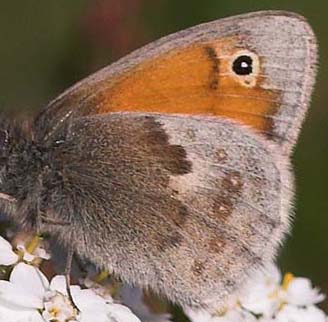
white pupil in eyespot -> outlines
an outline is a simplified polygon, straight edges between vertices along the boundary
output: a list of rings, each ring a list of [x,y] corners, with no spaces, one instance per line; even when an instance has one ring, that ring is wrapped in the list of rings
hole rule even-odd
[[[253,70],[253,60],[251,56],[247,55],[243,55],[239,56],[233,61],[232,68],[235,74],[242,76],[244,76],[252,74]]]

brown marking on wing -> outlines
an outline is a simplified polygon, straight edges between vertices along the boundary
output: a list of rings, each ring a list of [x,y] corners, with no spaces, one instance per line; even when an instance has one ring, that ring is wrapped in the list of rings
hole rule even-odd
[[[200,275],[202,275],[205,269],[205,265],[203,261],[197,260],[195,260],[191,268],[192,273],[199,276]]]
[[[161,124],[152,117],[141,116],[128,118],[118,114],[108,117],[107,121],[100,117],[80,119],[72,129],[72,135],[77,137],[73,140],[75,147],[66,142],[70,147],[66,153],[64,162],[69,170],[65,176],[65,187],[76,186],[79,192],[82,187],[86,197],[98,196],[99,203],[100,211],[95,211],[95,215],[101,213],[102,207],[107,204],[107,209],[110,209],[113,222],[117,222],[117,226],[128,227],[128,233],[131,243],[137,244],[141,247],[147,247],[147,240],[152,242],[152,247],[155,253],[162,252],[179,246],[183,239],[181,232],[190,215],[187,208],[170,187],[170,177],[182,175],[191,171],[192,164],[187,158],[185,150],[179,145],[170,144],[169,138]],[[101,220],[105,221],[109,219],[104,215]],[[81,153],[81,150],[85,147],[90,147]],[[140,240],[138,236],[143,236]]]
[[[217,253],[222,253],[224,248],[225,248],[226,244],[226,240],[225,239],[220,237],[221,236],[217,236],[212,238],[211,238],[208,243],[210,253],[214,253],[219,254]]]
[[[167,134],[164,130],[159,123],[155,122],[153,118],[149,117],[145,123],[147,130],[145,132],[144,143],[150,146],[152,150],[151,155],[155,155],[159,163],[162,164],[165,169],[174,175],[181,175],[186,174],[191,172],[192,165],[191,161],[187,160],[186,150],[181,145],[171,145],[169,142],[169,138]],[[141,140],[141,144],[143,143]]]
[[[244,184],[240,173],[236,171],[231,171],[223,178],[222,185],[226,192],[228,192],[230,196],[231,195],[237,196],[240,195],[243,185]]]
[[[234,38],[226,38],[214,42],[194,44],[187,47],[173,50],[141,64],[120,76],[113,79],[106,80],[95,88],[88,90],[96,92],[92,99],[92,103],[95,113],[106,113],[114,111],[135,111],[169,113],[216,115],[232,119],[248,125],[257,130],[270,135],[272,128],[272,116],[276,113],[279,106],[280,92],[261,88],[263,78],[259,77],[254,87],[247,87],[237,81],[231,70],[231,58],[239,48],[237,44],[238,40]],[[264,73],[260,69],[260,75]],[[218,69],[218,59],[220,64]]]
[[[134,134],[134,136],[140,135],[137,140],[141,150],[147,151],[146,159],[151,163],[144,165],[145,171],[154,171],[154,175],[149,178],[149,184],[151,180],[157,187],[161,186],[166,191],[165,196],[165,200],[161,200],[161,206],[159,210],[165,221],[167,220],[173,225],[171,230],[167,231],[166,234],[160,235],[155,238],[157,249],[163,253],[165,250],[180,246],[183,240],[182,236],[179,232],[183,227],[190,214],[186,206],[179,200],[175,198],[176,193],[169,188],[170,178],[171,175],[183,175],[192,171],[192,163],[187,159],[187,155],[185,150],[182,146],[170,144],[168,136],[161,124],[156,121],[153,117],[145,117],[143,123],[139,125],[144,130]],[[155,235],[158,231],[154,229]],[[156,182],[152,181],[156,178]]]
[[[243,182],[240,173],[236,171],[229,171],[221,180],[217,180],[218,192],[212,197],[213,201],[213,212],[211,216],[222,221],[226,221],[232,214],[234,208],[234,204],[242,192]]]
[[[208,85],[210,89],[217,90],[219,86],[219,59],[218,59],[216,50],[213,47],[209,46],[205,46],[205,50],[209,58],[212,63],[212,69],[209,75],[209,83]]]
[[[232,198],[221,193],[213,197],[214,199],[214,203],[213,207],[214,211],[214,216],[216,219],[218,218],[223,221],[227,220],[228,217],[232,214],[233,208],[233,203]]]

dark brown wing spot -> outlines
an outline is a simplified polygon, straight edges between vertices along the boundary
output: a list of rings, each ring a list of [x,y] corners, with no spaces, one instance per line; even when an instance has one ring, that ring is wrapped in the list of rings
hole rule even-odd
[[[239,172],[235,171],[230,171],[223,179],[223,180],[222,184],[224,189],[231,194],[235,196],[238,195],[240,195],[243,185],[243,181]]]
[[[233,210],[233,203],[229,196],[217,195],[214,201],[214,206],[215,216],[221,219],[222,220],[226,220],[231,214]]]
[[[208,86],[210,89],[214,90],[218,89],[219,83],[218,81],[219,77],[219,60],[217,56],[216,50],[212,47],[210,46],[206,46],[205,49],[207,55],[212,64],[212,69],[210,70]]]
[[[213,237],[215,238],[210,239],[208,244],[209,248],[209,251],[212,253],[222,253],[223,249],[225,248],[226,242],[223,238],[217,237]]]
[[[194,274],[199,276],[202,275],[205,269],[205,265],[204,262],[203,262],[199,260],[195,260],[193,266],[192,264],[191,270]]]
[[[222,180],[217,181],[218,188],[217,190],[218,192],[216,196],[213,196],[213,212],[214,217],[218,218],[223,221],[228,219],[228,218],[233,213],[234,205],[242,193],[243,181],[240,173],[236,171],[231,171],[224,176]]]
[[[148,145],[152,149],[152,153],[157,160],[161,163],[162,167],[174,175],[181,175],[186,174],[191,172],[192,167],[192,163],[187,159],[187,155],[185,150],[182,146],[178,145],[171,145],[169,142],[169,138],[167,134],[159,122],[155,121],[154,117],[146,117],[145,126],[147,129],[144,140],[141,144],[143,143]]]

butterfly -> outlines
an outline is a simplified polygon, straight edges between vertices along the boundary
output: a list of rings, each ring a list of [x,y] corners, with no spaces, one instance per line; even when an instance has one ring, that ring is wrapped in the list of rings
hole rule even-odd
[[[47,105],[27,127],[3,119],[0,134],[1,162],[0,209],[24,228],[48,232],[69,249],[68,268],[74,253],[104,269],[109,269],[129,284],[151,289],[183,307],[201,308],[212,312],[223,305],[229,296],[239,291],[248,279],[260,269],[272,262],[290,226],[290,214],[294,188],[290,157],[307,110],[315,78],[317,55],[316,39],[311,28],[304,18],[290,12],[262,11],[223,19],[199,25],[162,38],[134,52],[76,84]]]

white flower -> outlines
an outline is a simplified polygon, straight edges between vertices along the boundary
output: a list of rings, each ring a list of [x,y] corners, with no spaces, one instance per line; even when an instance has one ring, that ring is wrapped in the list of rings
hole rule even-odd
[[[15,322],[39,322],[44,321],[38,311],[39,308],[42,308],[43,304],[40,298],[43,291],[43,283],[47,283],[47,280],[40,275],[37,269],[26,264],[20,263],[14,268],[9,281],[0,280],[0,321]]]
[[[43,239],[36,235],[31,239],[29,235],[21,233],[16,236],[15,240],[16,244],[16,248],[22,260],[26,262],[31,263],[38,259],[43,259],[47,260],[51,257],[49,253],[45,250],[44,246],[44,242]]]
[[[91,290],[87,290],[82,289],[78,286],[71,286],[71,291],[74,302],[80,311],[79,313],[73,308],[72,304],[68,299],[66,291],[65,278],[62,276],[57,276],[53,278],[50,284],[41,271],[37,268],[24,263],[20,263],[14,267],[9,281],[0,281],[0,313],[5,317],[4,321],[13,322],[19,322],[20,320],[14,316],[24,317],[23,322],[27,322],[31,315],[31,322],[47,321],[68,322],[78,321],[79,322],[94,322],[96,317],[98,322],[141,322],[138,318],[132,314],[130,310],[121,305],[110,303]],[[11,321],[7,317],[12,316],[16,318]],[[41,310],[43,319],[42,319],[39,313]]]
[[[28,265],[24,263],[18,263],[14,268],[12,272],[8,281],[0,280],[0,303],[7,303],[21,307],[27,309],[39,309],[43,308],[43,296],[45,291],[49,285],[48,281],[44,275],[35,267]]]
[[[23,242],[21,242],[17,244],[17,250],[23,254],[22,259],[25,261],[30,263],[34,261],[36,258],[40,258],[46,260],[50,259],[50,254],[40,245],[34,249],[32,253],[28,250]]]
[[[110,304],[109,307],[108,318],[109,316],[111,322],[141,322],[131,311],[130,309],[125,306],[118,304]],[[91,319],[90,322],[94,322],[94,319]],[[81,322],[85,322],[83,321],[81,320]]]
[[[255,279],[251,281],[243,291],[241,295],[239,300],[242,307],[255,314],[261,314],[265,316],[271,316],[278,309],[281,304],[280,293],[280,289],[281,275],[279,271],[275,265],[271,265],[263,272],[259,272]]]
[[[11,265],[15,264],[18,260],[18,255],[14,252],[10,243],[2,237],[0,235],[0,265],[10,266]]]
[[[318,289],[312,287],[310,280],[305,278],[295,278],[292,274],[287,273],[282,280],[280,272],[275,266],[271,266],[264,272],[259,274],[256,279],[249,284],[240,297],[240,302],[243,308],[244,308],[255,314],[259,314],[269,318],[273,316],[288,304],[301,307],[316,304],[324,300],[325,296],[319,293]]]
[[[42,314],[43,318],[47,321],[51,322],[51,321],[55,320],[59,322],[64,322],[74,320],[77,315],[77,311],[73,306],[68,297],[58,292],[54,291],[50,291],[45,294],[44,299],[44,310]]]
[[[92,289],[83,289],[79,286],[74,285],[70,287],[71,292],[74,302],[80,311],[78,315],[75,313],[75,321],[82,322],[94,322],[97,316],[97,322],[140,322],[140,320],[125,306],[118,304],[114,304],[112,299],[107,295],[105,299],[100,296]],[[48,307],[52,309],[52,312],[57,312],[61,309],[66,311],[61,313],[68,318],[74,313],[74,311],[69,301],[70,307],[65,306],[63,300],[58,298],[58,294],[64,295],[67,298],[66,284],[64,276],[57,276],[52,279],[49,288],[51,292],[57,292],[57,297],[53,298],[52,306],[50,302]],[[55,302],[61,305],[56,306]],[[45,313],[43,315],[45,318]]]
[[[285,301],[287,303],[299,306],[305,306],[321,302],[325,299],[325,295],[319,293],[319,291],[317,288],[313,288],[310,280],[306,278],[296,278],[292,277],[288,284],[284,293],[282,297]]]
[[[78,286],[71,286],[70,288],[74,302],[80,311],[79,317],[75,311],[75,316],[78,321],[85,322],[94,321],[94,317],[97,316],[97,321],[104,322],[111,321],[108,316],[110,310],[108,302],[95,293],[93,290],[87,289],[83,290]],[[63,295],[68,299],[67,296],[66,285],[64,276],[55,276],[51,282],[50,287],[51,290]],[[60,309],[61,305],[57,308]],[[72,313],[74,311],[69,311]],[[72,305],[71,308],[73,310]]]
[[[23,239],[18,242],[16,249],[17,249],[17,253],[14,251],[12,246],[7,240],[0,236],[0,265],[9,266],[13,265],[18,262],[20,258],[27,262],[31,262],[38,258],[49,260],[50,256],[38,241],[38,237],[36,237],[31,241],[35,243],[32,251],[26,248],[25,243],[26,245],[27,241]],[[17,255],[21,253],[21,256]]]
[[[305,278],[295,278],[292,274],[287,273],[282,280],[280,272],[277,267],[272,265],[265,270],[261,272],[251,281],[250,281],[238,296],[234,295],[234,301],[229,302],[226,306],[226,311],[224,315],[218,316],[213,316],[205,312],[186,310],[187,314],[193,322],[253,322],[257,321],[264,322],[328,322],[328,318],[323,311],[314,305],[324,300],[325,296],[320,293],[318,289],[312,287],[310,280]]]
[[[312,305],[307,307],[302,308],[291,305],[285,305],[280,311],[277,315],[272,321],[279,322],[327,322],[327,318],[323,311]]]

